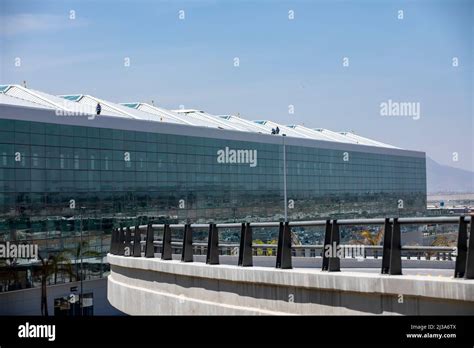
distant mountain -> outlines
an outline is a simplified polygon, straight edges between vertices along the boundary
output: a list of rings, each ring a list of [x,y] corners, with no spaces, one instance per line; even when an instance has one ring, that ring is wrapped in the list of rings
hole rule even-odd
[[[448,192],[457,193],[474,193],[474,172],[439,164],[430,158],[426,156],[427,184],[427,189],[428,193],[450,193]]]

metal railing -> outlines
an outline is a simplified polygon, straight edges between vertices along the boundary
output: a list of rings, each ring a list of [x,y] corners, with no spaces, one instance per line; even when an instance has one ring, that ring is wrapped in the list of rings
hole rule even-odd
[[[161,247],[161,260],[171,260],[173,252],[181,251],[181,261],[186,262],[193,262],[193,254],[206,251],[206,264],[219,264],[219,254],[223,249],[238,254],[238,266],[253,266],[253,257],[257,249],[276,250],[276,268],[292,269],[292,256],[298,256],[298,251],[306,256],[309,249],[309,256],[322,256],[322,270],[330,272],[340,271],[340,250],[348,245],[340,244],[339,226],[358,226],[377,225],[384,226],[383,244],[379,246],[364,246],[362,258],[382,256],[381,274],[402,275],[402,253],[408,259],[412,257],[430,259],[435,255],[435,259],[450,260],[456,255],[454,277],[459,278],[474,279],[474,236],[471,216],[461,216],[459,217],[430,217],[323,220],[306,221],[203,224],[152,224],[114,229],[112,235],[110,253],[123,256],[142,257],[142,242],[144,245],[144,257],[151,258],[155,257],[155,247]],[[401,225],[422,225],[425,224],[458,224],[458,236],[457,247],[401,246]],[[291,245],[291,227],[315,227],[325,226],[324,244],[308,246],[302,245]],[[279,227],[278,244],[252,244],[252,228],[264,228],[267,227]],[[218,239],[219,229],[234,229],[240,228],[240,244],[219,244]],[[192,238],[193,230],[208,229],[208,243],[193,243]],[[171,242],[171,231],[184,228],[183,242]],[[158,230],[163,230],[163,241],[156,241],[153,234]],[[146,236],[143,242],[141,235],[146,230]]]
[[[452,261],[456,254],[457,247],[443,246],[402,246],[402,258],[422,260],[433,260]],[[355,248],[361,247],[360,252],[349,254],[348,258],[360,258],[365,259],[369,258],[378,259],[382,257],[383,246],[379,245],[349,244],[341,244],[341,247]],[[311,258],[323,256],[324,246],[321,244],[309,245],[291,245],[292,257],[304,257]],[[277,251],[277,244],[252,244],[252,256],[275,256]],[[235,243],[219,243],[218,247],[219,251],[219,255],[238,255],[240,245]],[[202,255],[207,253],[207,243],[203,242],[192,242],[193,255]],[[172,250],[172,254],[181,254],[183,247],[182,242],[172,241],[171,244]],[[163,242],[160,240],[154,240],[155,253],[161,253]],[[142,239],[141,243],[143,247],[147,241]]]

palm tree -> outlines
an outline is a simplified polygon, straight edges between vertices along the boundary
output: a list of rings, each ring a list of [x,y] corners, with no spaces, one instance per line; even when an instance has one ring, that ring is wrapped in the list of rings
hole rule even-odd
[[[6,279],[2,279],[3,285],[6,288],[13,284],[14,285],[18,284],[18,273],[16,270],[17,263],[16,258],[12,258],[8,259],[0,259],[0,269],[2,269],[6,270]]]
[[[69,274],[69,281],[71,282],[74,275],[72,268],[71,260],[67,252],[64,251],[52,256],[52,265],[54,277],[54,284],[57,284],[57,277],[58,273],[59,273],[65,272],[68,276]],[[60,270],[60,266],[64,266],[66,267],[62,267]]]
[[[45,316],[49,315],[47,303],[47,281],[50,276],[54,274],[54,284],[58,283],[57,282],[57,276],[59,269],[60,265],[66,264],[66,268],[61,270],[69,274],[71,282],[73,273],[70,260],[66,252],[60,252],[56,254],[50,254],[47,259],[40,255],[39,254],[39,258],[41,263],[40,271],[41,285],[41,314]]]
[[[47,281],[48,277],[52,274],[53,269],[52,264],[52,254],[46,260],[43,256],[39,255],[39,258],[41,262],[40,272],[41,282],[41,315],[47,316],[49,315],[48,311],[47,300]]]
[[[363,239],[361,240],[357,239],[352,241],[355,242],[353,243],[359,244],[375,246],[380,245],[382,241],[384,233],[384,227],[380,228],[378,232],[374,234],[371,232],[367,230],[361,231],[360,235]]]
[[[81,242],[77,243],[76,247],[73,249],[68,249],[67,252],[71,254],[75,257],[76,262],[75,263],[76,279],[80,279],[81,277],[79,273],[79,263],[77,262],[81,257],[100,257],[102,254],[99,252],[93,250],[89,250],[89,242],[85,240],[83,240],[81,244]]]

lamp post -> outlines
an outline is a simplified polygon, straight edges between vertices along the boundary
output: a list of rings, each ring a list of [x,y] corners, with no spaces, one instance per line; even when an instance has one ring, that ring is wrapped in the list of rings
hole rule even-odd
[[[288,221],[287,210],[288,209],[287,204],[287,178],[286,153],[285,134],[282,135],[283,139],[283,176],[284,196],[284,217],[286,223]]]
[[[81,207],[80,210],[80,246],[79,250],[80,254],[80,303],[80,316],[83,316],[83,215],[85,208],[86,207]]]

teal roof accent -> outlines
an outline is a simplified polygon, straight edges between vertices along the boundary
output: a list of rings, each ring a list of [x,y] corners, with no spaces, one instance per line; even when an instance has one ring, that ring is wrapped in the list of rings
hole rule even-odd
[[[77,100],[81,99],[82,95],[63,95],[59,96],[61,97],[68,100],[73,101],[79,101]]]
[[[0,93],[4,93],[9,89],[10,85],[0,85]]]
[[[123,103],[122,105],[135,109],[137,109],[139,107],[140,103]]]

